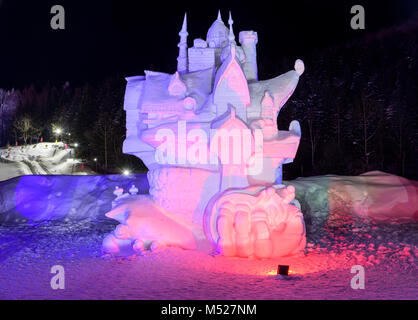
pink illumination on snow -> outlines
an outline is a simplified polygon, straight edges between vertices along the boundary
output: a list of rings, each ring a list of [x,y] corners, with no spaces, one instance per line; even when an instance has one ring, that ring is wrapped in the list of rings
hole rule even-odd
[[[255,188],[245,189],[245,193],[237,192],[227,192],[214,203],[210,203],[205,214],[204,226],[207,237],[218,250],[225,256],[232,256],[247,257],[254,256],[258,258],[270,258],[295,254],[305,247],[306,241],[302,214],[296,206],[288,204],[294,200],[294,188],[290,186],[284,189],[264,188]]]
[[[221,66],[221,68],[217,74],[218,75],[215,81],[215,93],[218,86],[225,85],[230,93],[231,97],[226,97],[222,96],[220,99],[231,98],[236,95],[240,100],[243,106],[247,107],[251,104],[248,86],[248,84],[241,67],[236,59],[236,50],[234,45],[231,45],[230,54],[227,61]],[[215,95],[215,101],[218,97]]]
[[[264,277],[269,276],[277,276],[277,265],[289,265],[289,276],[299,276],[303,277],[315,274],[321,273],[325,274],[332,271],[345,270],[349,273],[351,266],[358,264],[368,267],[376,266],[381,263],[379,258],[372,258],[379,255],[374,251],[369,253],[365,250],[360,248],[345,249],[338,253],[334,250],[318,247],[314,248],[308,248],[307,252],[290,256],[268,259],[264,259],[217,256],[211,259],[206,258],[207,254],[200,252],[195,252],[193,259],[186,263],[189,269],[199,271],[224,274],[256,276]]]

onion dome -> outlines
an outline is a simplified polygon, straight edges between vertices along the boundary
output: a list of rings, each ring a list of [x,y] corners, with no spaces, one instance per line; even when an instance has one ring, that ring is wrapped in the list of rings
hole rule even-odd
[[[217,20],[215,20],[211,27],[209,29],[207,35],[207,42],[209,45],[209,47],[216,48],[221,48],[225,46],[228,42],[229,29],[225,26],[222,20],[221,15],[219,10]]]

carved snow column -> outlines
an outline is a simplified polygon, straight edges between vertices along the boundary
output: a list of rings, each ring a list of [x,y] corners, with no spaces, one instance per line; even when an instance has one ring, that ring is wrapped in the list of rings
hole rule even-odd
[[[179,51],[179,55],[177,59],[178,60],[177,71],[180,73],[186,73],[187,71],[188,60],[187,53],[187,38],[188,34],[187,29],[187,17],[186,12],[184,18],[184,19],[181,31],[179,32],[180,40],[179,45],[178,43]]]
[[[248,81],[258,81],[257,61],[257,57],[256,46],[258,39],[257,32],[251,31],[243,31],[239,33],[239,40],[246,57],[246,59],[242,66],[246,77]]]

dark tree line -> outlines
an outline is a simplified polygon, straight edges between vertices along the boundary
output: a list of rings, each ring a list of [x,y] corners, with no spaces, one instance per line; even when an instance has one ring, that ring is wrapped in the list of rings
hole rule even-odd
[[[303,58],[306,68],[295,93],[280,112],[278,122],[280,129],[285,129],[292,119],[297,119],[302,125],[302,137],[297,156],[293,163],[284,167],[284,179],[291,179],[301,176],[324,174],[356,175],[370,170],[380,170],[418,180],[417,166],[418,146],[417,114],[418,106],[418,22],[416,20],[399,27],[395,27],[351,43],[313,52]],[[140,159],[122,154],[122,144],[125,137],[125,113],[123,109],[123,98],[126,81],[121,77],[112,77],[97,83],[74,88],[67,83],[59,87],[48,84],[41,88],[30,86],[21,90],[0,91],[0,144],[34,143],[40,140],[53,141],[58,138],[72,144],[78,143],[77,156],[96,165],[92,160],[96,158],[99,172],[116,172],[127,167],[138,170],[145,169]],[[284,58],[278,66],[276,61],[259,61],[260,69],[271,70],[277,73],[288,70],[294,59]],[[30,120],[30,129],[25,137],[19,128],[26,120]],[[52,128],[61,128],[62,132],[58,137]]]
[[[83,87],[72,88],[68,82],[59,88],[48,84],[41,88],[36,88],[32,85],[20,91],[13,91],[18,102],[16,107],[8,113],[7,122],[4,126],[5,133],[1,141],[3,145],[9,145],[32,143],[60,140],[75,148],[75,156],[84,160],[95,170],[106,173],[119,172],[126,168],[133,170],[145,170],[142,162],[137,158],[122,153],[122,145],[125,138],[125,113],[123,109],[123,97],[126,81],[122,78],[108,78],[103,81],[94,85],[86,83]],[[30,129],[24,130],[24,126]]]
[[[300,176],[322,174],[332,174],[355,175],[368,171],[379,170],[407,177],[413,179],[417,179],[418,135],[418,22],[416,20],[402,26],[384,30],[377,34],[352,43],[315,52],[304,58],[306,69],[294,94],[278,116],[279,129],[283,129],[292,119],[296,119],[301,123],[302,137],[295,163],[284,166],[284,179],[290,179]]]

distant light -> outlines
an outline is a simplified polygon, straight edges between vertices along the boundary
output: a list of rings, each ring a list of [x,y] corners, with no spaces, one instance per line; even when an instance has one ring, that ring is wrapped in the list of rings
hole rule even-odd
[[[71,133],[68,133],[69,136],[71,136]]]
[[[56,131],[57,134],[61,134],[62,130],[63,129],[57,128]]]
[[[278,265],[278,267],[277,274],[280,275],[284,276],[288,276],[289,272],[289,266],[287,265]]]
[[[77,148],[78,147],[78,143],[75,143],[74,146],[75,147]]]
[[[128,170],[124,170],[123,173],[123,175],[128,176],[130,173],[130,171]]]
[[[97,161],[97,158],[94,158],[94,161]]]

